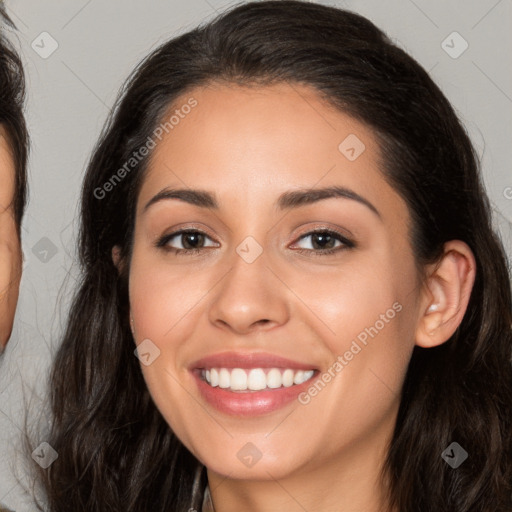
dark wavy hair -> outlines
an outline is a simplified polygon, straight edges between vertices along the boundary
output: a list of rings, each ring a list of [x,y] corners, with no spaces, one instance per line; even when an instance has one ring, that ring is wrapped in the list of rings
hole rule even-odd
[[[0,125],[5,129],[13,157],[15,169],[15,192],[13,202],[13,209],[19,237],[21,233],[21,224],[27,197],[27,165],[29,146],[29,139],[24,115],[25,89],[25,77],[23,67],[19,55],[11,43],[6,37],[0,25]],[[0,4],[0,22],[14,29],[14,24],[6,12],[2,1]]]
[[[465,316],[453,337],[437,348],[414,348],[402,392],[400,408],[383,473],[389,478],[389,500],[400,512],[510,512],[512,508],[512,364],[512,312],[510,278],[504,247],[492,228],[490,203],[484,189],[473,145],[449,102],[422,67],[366,18],[345,10],[302,1],[275,0],[240,4],[210,21],[161,45],[136,68],[123,88],[88,165],[82,191],[79,255],[82,273],[59,351],[52,369],[50,387],[53,421],[48,441],[60,455],[53,465],[41,473],[51,512],[109,511],[138,512],[186,511],[192,506],[199,510],[206,483],[205,469],[177,438],[154,405],[142,375],[129,325],[127,290],[136,201],[149,159],[142,160],[104,197],[97,193],[147,140],[180,95],[212,82],[256,87],[282,82],[311,86],[329,104],[369,126],[379,142],[382,155],[381,170],[387,181],[406,201],[412,220],[410,239],[419,271],[441,257],[444,242],[456,239],[466,242],[474,253],[477,266],[476,280]],[[455,470],[445,463],[440,454],[455,440],[469,453],[469,458]],[[110,254],[116,244],[127,264],[119,274]]]

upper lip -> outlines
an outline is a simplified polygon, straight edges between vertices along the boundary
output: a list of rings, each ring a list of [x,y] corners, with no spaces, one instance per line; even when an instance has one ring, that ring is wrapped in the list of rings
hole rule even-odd
[[[296,361],[280,356],[274,354],[263,352],[236,352],[230,351],[215,354],[203,357],[193,362],[190,366],[190,370],[199,369],[222,368],[287,368],[301,370],[307,370],[316,369],[313,364]]]

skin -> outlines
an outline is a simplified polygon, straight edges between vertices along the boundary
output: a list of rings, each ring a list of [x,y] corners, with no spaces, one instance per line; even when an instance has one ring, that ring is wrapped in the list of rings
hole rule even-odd
[[[206,465],[209,483],[216,512],[252,511],[371,512],[386,510],[385,483],[378,478],[399,407],[399,394],[414,345],[435,346],[447,340],[462,320],[474,280],[475,259],[466,244],[455,240],[446,245],[443,260],[427,268],[428,281],[422,286],[408,239],[410,216],[404,201],[385,181],[379,167],[379,148],[370,128],[329,107],[309,87],[283,84],[254,89],[216,84],[189,92],[172,107],[177,108],[193,96],[199,103],[153,150],[150,165],[138,197],[133,253],[129,271],[129,287],[133,333],[137,344],[148,338],[160,349],[160,356],[150,365],[141,367],[155,403],[180,440]],[[187,367],[197,358],[228,350],[265,351],[309,363],[325,372],[346,352],[357,335],[372,325],[397,301],[403,308],[306,406],[295,401],[278,411],[258,417],[240,418],[220,413],[201,398]],[[348,187],[372,203],[381,217],[353,199],[332,198],[282,212],[273,205],[281,193],[299,188],[318,188],[333,185]],[[196,188],[213,192],[220,204],[216,212],[174,199],[159,201],[144,211],[145,204],[165,187]],[[162,236],[184,228],[196,228],[207,234],[197,255],[177,255],[154,246]],[[315,236],[299,237],[319,227],[341,230],[357,247],[324,256]],[[355,161],[349,161],[337,148],[349,134],[356,134],[367,148]],[[250,265],[235,250],[248,235],[262,247],[263,253]],[[246,467],[236,454],[249,441],[263,454],[254,466]],[[183,248],[188,239],[178,236],[168,242],[168,248]],[[113,249],[113,259],[119,266],[119,248]],[[427,310],[435,302],[437,311]]]
[[[12,203],[15,190],[15,167],[4,127],[0,126],[0,181],[1,185],[0,192],[0,351],[4,349],[12,331],[15,310],[19,292],[22,264],[22,254],[20,242],[17,232]]]

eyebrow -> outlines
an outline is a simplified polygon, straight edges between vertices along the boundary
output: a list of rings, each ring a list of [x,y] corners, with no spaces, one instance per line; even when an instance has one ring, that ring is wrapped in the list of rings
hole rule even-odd
[[[372,203],[352,190],[345,187],[337,186],[332,186],[324,188],[291,190],[280,195],[275,204],[279,210],[288,210],[311,204],[323,200],[333,198],[342,198],[356,201],[365,206],[369,209],[382,220],[381,214]],[[143,209],[143,213],[147,211],[151,206],[161,201],[175,199],[203,208],[211,210],[219,210],[219,204],[214,194],[205,190],[165,188],[158,193],[147,202]]]

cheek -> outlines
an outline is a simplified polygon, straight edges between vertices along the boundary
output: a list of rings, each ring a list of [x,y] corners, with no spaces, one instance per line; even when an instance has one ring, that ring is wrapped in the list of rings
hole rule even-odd
[[[376,403],[376,396],[383,396],[387,400],[399,393],[414,345],[415,271],[413,260],[404,256],[398,257],[391,250],[376,257],[360,259],[354,264],[332,272],[323,279],[314,282],[306,279],[294,288],[301,297],[307,297],[306,302],[315,315],[317,331],[323,333],[323,342],[335,361],[341,355],[343,359],[343,370],[334,370],[334,374],[344,374],[343,378],[335,380],[334,388],[348,400],[354,400],[355,411],[363,403]],[[312,341],[312,351],[317,341]]]
[[[331,271],[316,279],[306,278],[298,280],[293,288],[304,300],[316,316],[319,324],[323,323],[325,327],[326,339],[332,339],[332,349],[338,351],[346,349],[346,342],[373,325],[377,322],[382,331],[381,315],[387,315],[386,320],[396,317],[396,305],[394,310],[393,305],[398,299],[398,288],[385,267],[374,263],[367,265],[353,265]]]
[[[155,404],[173,430],[180,433],[180,438],[185,442],[189,440],[189,432],[194,432],[193,425],[201,420],[201,411],[197,406],[195,401],[191,400],[187,390],[192,385],[191,378],[181,363],[183,359],[182,351],[193,332],[188,314],[194,310],[194,305],[198,304],[203,293],[201,284],[194,281],[193,275],[188,276],[181,272],[157,262],[149,255],[138,254],[134,251],[130,270],[129,291],[131,312],[134,322],[136,345],[150,341],[157,349],[151,348],[151,358],[155,357],[149,365],[141,364],[141,369],[147,386]]]
[[[137,339],[148,338],[159,344],[162,340],[167,339],[167,343],[172,340],[171,331],[175,329],[180,330],[185,323],[180,322],[200,301],[204,287],[197,273],[187,273],[185,267],[167,266],[161,262],[151,261],[151,258],[139,257],[134,253],[130,273],[129,292],[131,309],[137,334]]]

